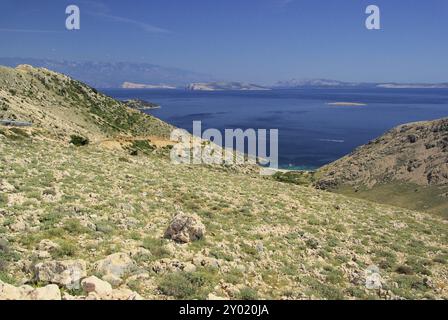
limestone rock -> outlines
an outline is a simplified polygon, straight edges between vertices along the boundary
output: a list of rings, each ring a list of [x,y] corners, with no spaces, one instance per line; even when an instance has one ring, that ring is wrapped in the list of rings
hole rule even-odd
[[[27,229],[27,225],[25,221],[21,219],[19,219],[9,227],[11,231],[15,232],[19,232],[24,231]]]
[[[56,243],[50,240],[46,239],[42,240],[41,240],[38,245],[38,250],[40,251],[44,251],[51,252],[58,249],[60,246]]]
[[[186,243],[200,239],[204,236],[205,232],[205,227],[202,223],[197,215],[195,215],[180,213],[174,217],[169,226],[165,232],[164,237],[173,240],[177,242]]]
[[[34,288],[30,286],[26,285],[20,287],[16,287],[12,285],[4,283],[0,280],[0,300],[61,300],[61,294],[60,290],[58,286],[53,284],[44,287],[38,288]]]
[[[210,293],[207,298],[207,300],[215,301],[222,300],[227,300],[227,299],[216,295],[212,293]]]
[[[116,276],[112,274],[107,274],[103,276],[102,279],[110,284],[115,287],[119,286],[123,281],[121,278]]]
[[[87,276],[86,271],[86,262],[82,260],[68,260],[66,261],[49,261],[37,264],[34,266],[35,276],[36,280],[43,282],[56,284],[64,286],[69,289],[80,289],[80,280]]]
[[[111,274],[117,277],[121,277],[132,270],[135,266],[135,262],[130,258],[128,254],[124,253],[116,253],[106,257],[106,258],[99,261],[95,263],[95,270],[105,275]]]
[[[100,296],[106,296],[112,293],[112,287],[109,283],[98,278],[94,276],[92,276],[82,280],[81,284],[84,291],[88,294],[91,292],[95,292],[96,293]]]
[[[220,268],[221,264],[222,264],[218,259],[210,257],[207,257],[201,254],[198,254],[194,256],[193,260],[193,264],[198,267],[205,267],[216,268]]]
[[[44,287],[38,288],[29,293],[29,297],[33,300],[60,300],[62,299],[60,290],[58,286],[54,284],[51,284]]]
[[[110,297],[111,300],[144,300],[139,294],[135,292],[128,289],[116,289],[118,290],[113,290],[113,291]]]
[[[16,287],[6,283],[0,281],[0,300],[20,300],[22,297],[22,293],[20,289]]]

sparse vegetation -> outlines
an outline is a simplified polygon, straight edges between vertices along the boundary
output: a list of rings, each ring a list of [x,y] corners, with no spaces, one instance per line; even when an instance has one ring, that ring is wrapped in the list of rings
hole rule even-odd
[[[159,284],[159,289],[164,295],[171,296],[178,299],[205,299],[213,284],[213,275],[203,271],[201,272],[197,272],[191,273],[183,272],[171,273],[163,276]]]
[[[317,190],[308,186],[308,177],[295,173],[266,178],[243,168],[227,168],[185,165],[174,166],[149,135],[167,131],[168,125],[140,113],[125,115],[120,104],[62,76],[55,79],[46,72],[34,70],[24,74],[27,84],[31,83],[32,73],[42,73],[46,81],[35,80],[34,86],[46,94],[45,85],[64,89],[64,97],[47,93],[65,108],[61,115],[42,101],[35,99],[29,115],[37,123],[36,127],[22,129],[27,133],[17,140],[8,128],[2,128],[0,162],[0,239],[8,239],[7,245],[0,242],[0,281],[14,283],[33,278],[33,266],[44,261],[82,260],[86,262],[88,275],[104,276],[96,268],[98,262],[118,253],[133,266],[127,272],[109,280],[117,287],[138,291],[145,298],[205,299],[211,295],[231,299],[398,299],[447,298],[446,271],[448,252],[447,221],[428,214]],[[180,212],[196,214],[206,228],[206,234],[201,240],[183,244],[162,238],[173,216]],[[365,286],[365,270],[373,264],[380,268],[383,290],[368,290]],[[67,132],[76,132],[93,140],[87,147],[69,147]],[[9,97],[11,109],[21,96],[22,88],[13,99],[1,79],[16,74],[0,69],[0,95]],[[139,151],[141,156],[129,157],[129,146]],[[75,123],[68,124],[65,117],[69,115]],[[77,297],[81,292],[64,291]],[[56,118],[45,123],[44,116]],[[97,109],[94,114],[88,113],[91,107]]]

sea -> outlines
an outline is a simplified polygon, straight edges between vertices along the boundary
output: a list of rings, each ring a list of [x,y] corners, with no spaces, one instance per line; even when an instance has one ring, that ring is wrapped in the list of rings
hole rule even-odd
[[[333,89],[307,88],[264,91],[199,91],[177,90],[127,89],[102,90],[108,95],[121,100],[132,99],[140,99],[156,103],[162,108],[144,111],[175,126],[192,132],[193,121],[202,121],[202,129],[215,128],[222,132],[226,129],[278,129],[279,164],[281,168],[292,169],[313,170],[336,160],[348,154],[358,147],[381,135],[395,126],[406,123],[448,117],[448,89],[397,89],[375,88],[341,88]],[[336,106],[330,104],[338,102],[361,103],[365,106]]]

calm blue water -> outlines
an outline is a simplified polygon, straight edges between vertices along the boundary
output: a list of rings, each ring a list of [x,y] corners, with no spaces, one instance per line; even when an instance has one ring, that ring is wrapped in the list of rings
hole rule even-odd
[[[316,168],[333,161],[349,153],[357,147],[382,134],[389,129],[399,124],[416,121],[436,119],[448,116],[448,89],[312,89],[239,92],[235,91],[223,92],[205,92],[178,90],[106,90],[105,93],[118,99],[138,98],[160,104],[162,109],[148,111],[153,115],[178,127],[192,131],[192,120],[202,120],[203,130],[210,128],[224,129],[229,128],[279,129],[279,160],[282,167]],[[369,105],[362,107],[328,106],[327,102],[361,102]]]

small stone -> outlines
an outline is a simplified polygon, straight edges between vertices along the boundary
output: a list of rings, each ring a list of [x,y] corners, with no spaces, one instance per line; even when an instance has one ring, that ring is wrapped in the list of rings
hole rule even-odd
[[[88,294],[91,292],[95,292],[96,293],[100,296],[106,296],[112,293],[112,287],[109,283],[98,278],[94,276],[92,276],[82,280],[81,284],[84,291]]]
[[[144,300],[139,294],[135,292],[128,289],[116,289],[118,290],[113,290],[112,294],[110,298],[110,299],[115,300]]]
[[[27,227],[26,223],[22,220],[19,220],[10,226],[10,230],[14,232],[18,232],[25,231]]]
[[[37,251],[37,257],[40,259],[47,259],[51,258],[51,254],[47,251]]]
[[[42,251],[46,251],[51,252],[57,250],[60,246],[56,243],[50,240],[46,239],[40,241],[38,246],[38,250]]]
[[[261,242],[257,242],[256,247],[257,252],[262,253],[264,250],[264,246],[262,242],[260,241]]]
[[[169,226],[165,232],[164,237],[173,240],[177,242],[186,243],[200,239],[204,236],[205,232],[205,227],[202,223],[197,215],[195,215],[180,213],[174,217]]]
[[[201,254],[197,254],[193,259],[193,264],[198,267],[202,267],[219,268],[221,264],[220,261],[215,258],[207,257],[206,257]]]

